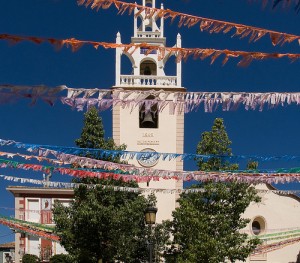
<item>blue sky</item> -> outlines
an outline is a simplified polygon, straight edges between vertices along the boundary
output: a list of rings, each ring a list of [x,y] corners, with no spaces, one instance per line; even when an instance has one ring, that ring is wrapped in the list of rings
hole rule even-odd
[[[65,85],[75,88],[110,88],[114,83],[115,50],[96,49],[87,46],[74,53],[70,49],[64,48],[58,52],[48,44],[37,45],[25,42],[13,46],[1,39],[0,44],[0,84],[33,85],[43,84],[49,86]],[[78,7],[75,0],[29,0],[25,1],[3,1],[0,5],[0,34],[17,34],[27,36],[52,37],[61,39],[74,38],[86,40],[114,42],[116,34],[120,30],[123,43],[128,43],[133,33],[133,18],[127,15],[117,16],[114,8],[97,12],[85,7]],[[202,131],[209,130],[216,117],[223,117],[232,143],[233,154],[282,155],[299,155],[300,142],[299,137],[300,124],[298,115],[300,108],[296,105],[261,111],[247,111],[241,107],[237,111],[204,113],[203,108],[185,115],[185,141],[184,152],[194,153]],[[299,91],[299,61],[292,63],[286,59],[257,61],[245,68],[236,67],[238,60],[232,59],[223,67],[219,58],[212,66],[209,60],[204,61],[189,59],[183,66],[183,86],[189,91],[229,91],[266,92],[270,91],[285,92]],[[23,100],[12,104],[0,105],[0,138],[30,143],[74,146],[74,140],[80,136],[82,126],[83,112],[78,112],[58,103],[53,108],[40,101],[35,106],[30,106],[29,101]],[[164,4],[166,8],[204,17],[217,19],[300,35],[299,22],[300,16],[295,13],[292,8],[283,9],[279,5],[275,11],[269,6],[262,10],[261,1],[231,0],[212,0],[208,1],[190,0],[165,0]],[[191,47],[286,53],[299,53],[299,45],[295,42],[283,46],[273,47],[268,37],[263,38],[255,43],[248,43],[248,39],[231,38],[231,34],[211,34],[199,31],[199,25],[189,29],[177,27],[177,23],[170,24],[167,19],[165,26],[168,47],[174,45],[177,33],[181,33],[183,47]],[[0,207],[14,207],[13,196],[4,189],[11,183],[0,181]],[[293,167],[300,166],[298,162],[269,162],[260,164],[260,168]],[[102,113],[107,137],[111,136],[112,118],[109,110]],[[11,231],[7,228],[0,225],[0,243],[13,240],[13,235],[7,236]],[[0,174],[17,175],[21,171],[1,169]],[[186,162],[185,170],[196,170],[193,162]],[[175,65],[170,63],[167,72],[173,76]],[[1,214],[12,215],[12,211],[0,210]],[[17,151],[12,148],[0,148],[1,151]],[[286,186],[300,189],[297,185]],[[33,176],[42,177],[38,174]]]

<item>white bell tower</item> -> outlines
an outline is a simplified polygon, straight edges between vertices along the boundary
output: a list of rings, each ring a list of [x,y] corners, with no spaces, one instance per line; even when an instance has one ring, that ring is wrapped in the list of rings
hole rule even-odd
[[[170,153],[183,153],[184,127],[184,112],[178,112],[171,114],[168,105],[161,111],[157,111],[157,105],[153,104],[150,111],[145,111],[145,104],[132,110],[118,105],[113,107],[113,138],[117,144],[127,144],[127,151],[152,151]],[[165,71],[165,67],[166,63],[170,57],[177,54],[166,51],[165,58],[160,60],[156,50],[149,51],[145,48],[137,48],[134,53],[132,49],[116,48],[116,76],[114,89],[121,89],[133,91],[132,97],[134,97],[134,91],[149,90],[161,90],[171,92],[186,91],[181,85],[181,60],[176,65],[176,73],[172,76],[166,76]],[[144,43],[166,47],[166,39],[164,36],[164,19],[158,17],[156,12],[149,18],[146,12],[136,8],[134,11],[134,34],[130,41],[135,44]],[[160,222],[167,219],[171,219],[171,214],[177,205],[175,200],[180,196],[173,192],[168,193],[156,193],[158,210],[157,215],[157,221]],[[129,162],[137,166],[140,166],[157,169],[179,171],[183,171],[183,162],[180,160],[166,160],[151,158],[143,160],[130,160]],[[141,187],[163,189],[182,189],[183,185],[182,181],[168,180],[161,179],[160,181],[152,181],[140,184]],[[132,75],[123,75],[121,68],[121,59],[124,54],[131,61],[132,69]],[[155,7],[155,0],[142,0],[143,6]],[[181,37],[178,33],[175,47],[181,47]],[[121,43],[121,34],[117,33],[116,43]],[[155,95],[147,98],[145,99],[155,99]],[[162,3],[160,8],[163,9]]]

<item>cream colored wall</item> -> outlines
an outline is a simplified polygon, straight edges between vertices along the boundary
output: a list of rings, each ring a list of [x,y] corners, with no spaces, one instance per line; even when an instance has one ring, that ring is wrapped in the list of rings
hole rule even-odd
[[[20,240],[21,234],[16,232],[15,237],[15,263],[19,263],[20,261]],[[21,198],[17,196],[15,198],[15,218],[19,219],[20,218],[20,214],[19,209],[23,208],[24,210],[24,207],[20,207],[20,205],[19,201],[24,198]]]
[[[132,111],[116,106],[113,110],[113,137],[116,143],[121,144],[127,144],[127,151],[140,151],[146,148],[154,149],[156,152],[171,153],[183,153],[183,139],[184,115],[180,114],[170,115],[168,106],[159,115],[159,129],[144,129],[139,128],[139,111],[138,107]],[[176,199],[178,198],[178,194],[172,193],[168,194],[162,193],[156,193],[158,210],[157,217],[157,222],[161,222],[162,220],[171,219],[171,214],[176,206]],[[149,188],[182,189],[182,181],[166,180],[161,179],[160,181],[151,181],[149,184]],[[158,163],[152,168],[167,170],[183,170],[183,162],[178,160],[165,160],[160,159]],[[136,159],[132,160],[129,160],[129,163],[140,166]],[[147,183],[141,183],[139,187],[147,187]]]
[[[253,219],[256,217],[260,216],[264,218],[266,223],[266,228],[264,233],[260,233],[263,234],[270,233],[271,230],[278,229],[296,228],[300,228],[300,202],[292,197],[279,195],[270,191],[266,193],[259,193],[262,199],[261,203],[257,204],[251,204],[246,210],[243,217],[251,219],[251,221],[245,229],[246,231],[250,232]],[[297,256],[300,251],[300,241],[298,243],[284,247],[284,248],[267,253],[265,262],[274,263],[283,263],[296,262]],[[266,190],[271,190],[265,185],[259,185],[255,188]],[[248,259],[247,258],[247,262],[255,263],[258,262],[263,262],[261,261],[256,261]],[[266,244],[273,242],[278,242],[282,240],[275,240]],[[274,232],[280,232],[279,230]]]

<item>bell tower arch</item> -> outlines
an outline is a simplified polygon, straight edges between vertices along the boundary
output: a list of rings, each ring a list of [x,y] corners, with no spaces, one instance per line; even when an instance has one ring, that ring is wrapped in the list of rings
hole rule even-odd
[[[141,105],[133,110],[116,105],[113,108],[113,138],[117,144],[126,144],[129,151],[146,152],[157,151],[155,152],[183,153],[184,127],[184,113],[175,111],[172,115],[169,104],[161,110],[157,103],[147,103],[147,100],[153,100],[158,99],[159,92],[155,92],[144,99],[146,101]],[[130,96],[134,99],[142,89],[146,91],[152,90],[170,93],[169,98],[172,98],[174,92],[185,92],[185,88],[181,87],[181,61],[176,62],[176,73],[170,76],[165,74],[165,66],[169,58],[178,54],[166,51],[164,59],[160,59],[156,50],[149,51],[147,48],[139,48],[126,50],[123,48],[116,48],[115,81],[115,85],[112,90],[117,89],[120,96],[124,95],[120,89],[132,91]],[[145,43],[166,48],[166,39],[164,36],[164,18],[160,18],[155,12],[150,18],[145,10],[141,12],[137,7],[134,11],[133,28],[133,35],[131,38],[131,43],[136,44]],[[174,190],[167,193],[156,193],[158,210],[157,217],[158,222],[171,218],[171,213],[177,206],[176,200],[179,196]],[[183,162],[180,160],[166,160],[151,158],[140,160],[129,160],[130,163],[139,166],[164,170],[183,171]],[[183,185],[182,181],[168,180],[160,179],[160,181],[151,181],[147,183],[141,183],[139,186],[160,189],[182,189]],[[131,75],[126,75],[122,74],[122,55],[127,56],[131,62],[133,71]],[[156,5],[156,0],[138,0],[145,6],[154,8]],[[174,47],[181,47],[181,37],[178,33]],[[121,44],[121,35],[118,31],[116,39],[116,43]],[[160,9],[164,8],[162,3]]]

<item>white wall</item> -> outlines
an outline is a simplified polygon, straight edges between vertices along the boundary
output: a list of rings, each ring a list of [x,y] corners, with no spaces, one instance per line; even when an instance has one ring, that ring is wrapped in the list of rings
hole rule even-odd
[[[169,107],[167,106],[159,115],[159,126],[157,129],[139,128],[139,111],[138,107],[131,112],[129,109],[124,109],[120,107],[115,107],[113,114],[113,136],[117,144],[127,144],[127,151],[141,151],[146,148],[151,148],[157,152],[170,153],[183,153],[183,136],[184,114],[174,115],[169,114]],[[158,211],[157,216],[157,222],[167,219],[171,219],[171,214],[177,205],[176,202],[178,195],[174,193],[166,194],[158,193],[156,194]],[[167,170],[183,170],[183,165],[182,161],[176,160],[164,160],[160,159],[156,165],[152,168]],[[166,180],[161,179],[160,181],[151,181],[149,184],[149,188],[162,188],[171,189],[182,188],[182,181]],[[137,166],[141,166],[136,159],[133,159],[128,162]],[[147,183],[142,183],[139,187],[147,187]]]
[[[264,217],[266,224],[265,230],[260,234],[265,234],[279,232],[284,232],[284,229],[293,228],[300,228],[300,204],[299,199],[293,198],[289,196],[281,195],[269,191],[265,193],[259,193],[262,199],[261,203],[257,204],[252,203],[246,210],[243,216],[252,220],[244,230],[250,233],[252,232],[252,224],[253,220],[257,217]],[[275,251],[267,253],[264,261],[257,261],[248,259],[247,262],[256,263],[260,262],[279,263],[285,263],[296,262],[297,256],[300,251],[300,242],[293,245],[290,245]],[[271,190],[266,185],[262,184],[255,187],[258,189]],[[281,241],[281,240],[268,241],[267,245],[268,244],[273,243]]]

